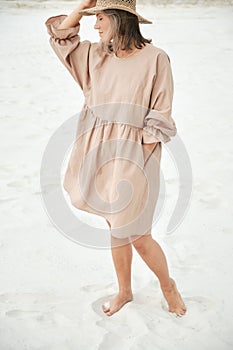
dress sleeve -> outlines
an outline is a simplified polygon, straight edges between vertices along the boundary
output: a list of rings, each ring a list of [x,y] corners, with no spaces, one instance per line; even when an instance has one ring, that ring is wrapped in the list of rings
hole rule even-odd
[[[171,69],[169,56],[163,50],[157,55],[156,69],[156,73],[154,79],[150,102],[150,108],[148,113],[144,119],[143,136],[143,143],[150,143],[161,142],[165,143],[170,141],[171,137],[175,136],[177,132],[176,126],[174,121],[171,116],[172,109],[173,93],[173,78]]]
[[[80,28],[80,23],[77,24],[77,26],[67,29],[58,29],[59,24],[68,16],[66,15],[59,15],[48,18],[45,24],[47,28],[47,31],[50,36],[50,44],[58,57],[71,74],[75,80],[79,85],[84,92],[85,93],[90,87],[89,62],[89,55],[91,46],[91,42],[87,40],[83,41],[80,41],[80,36],[78,35]]]

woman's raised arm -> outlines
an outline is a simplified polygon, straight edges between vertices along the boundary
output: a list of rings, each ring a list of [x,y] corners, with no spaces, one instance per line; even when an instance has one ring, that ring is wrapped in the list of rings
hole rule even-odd
[[[83,0],[70,15],[59,15],[48,18],[45,23],[48,33],[50,36],[50,43],[55,53],[80,86],[84,93],[84,95],[88,93],[91,86],[91,83],[89,71],[89,56],[92,43],[88,40],[80,41],[79,31],[80,29],[80,20],[82,16],[79,11],[95,6],[97,0]]]
[[[81,13],[80,15],[79,12],[80,11],[89,8],[94,7],[96,4],[96,0],[83,0],[74,10],[71,14],[67,16],[57,29],[68,29],[77,26],[77,25],[82,17]]]

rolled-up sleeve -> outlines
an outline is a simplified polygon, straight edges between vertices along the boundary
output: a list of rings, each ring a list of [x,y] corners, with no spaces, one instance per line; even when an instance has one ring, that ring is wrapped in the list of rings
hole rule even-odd
[[[91,42],[87,40],[83,41],[80,41],[80,36],[78,35],[80,28],[80,23],[77,24],[77,26],[67,29],[58,29],[58,27],[61,23],[68,15],[59,15],[48,18],[45,23],[47,31],[50,36],[49,40],[52,47],[54,51],[58,57],[71,74],[75,80],[79,85],[85,94],[90,88],[89,60],[90,50],[91,46]]]
[[[167,55],[165,51],[161,50],[157,56],[156,65],[156,70],[154,78],[150,101],[150,107],[147,114],[144,119],[143,136],[143,143],[150,143],[161,142],[165,143],[170,141],[171,137],[175,136],[177,132],[176,126],[174,121],[171,115],[172,113],[172,106],[174,85],[172,73],[169,56]]]

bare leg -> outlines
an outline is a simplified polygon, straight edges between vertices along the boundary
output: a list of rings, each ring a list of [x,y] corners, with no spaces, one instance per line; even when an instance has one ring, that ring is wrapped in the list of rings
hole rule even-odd
[[[113,315],[114,313],[118,311],[128,302],[132,301],[133,299],[132,291],[131,286],[131,275],[132,253],[132,249],[131,242],[123,245],[121,241],[111,236],[112,244],[112,255],[113,261],[117,276],[119,288],[118,294],[111,300],[109,302],[107,306],[103,305],[102,307],[104,312],[109,316]]]
[[[186,308],[184,303],[177,289],[175,282],[169,275],[168,267],[165,255],[159,244],[153,239],[151,235],[145,235],[133,241],[133,245],[142,258],[148,266],[155,274],[158,277],[163,294],[168,304],[170,312],[174,312],[177,316],[181,316],[185,314]],[[136,237],[131,237],[134,239]]]

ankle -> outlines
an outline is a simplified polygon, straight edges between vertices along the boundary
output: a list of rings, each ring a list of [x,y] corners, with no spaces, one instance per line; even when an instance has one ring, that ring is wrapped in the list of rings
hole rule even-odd
[[[171,278],[168,279],[168,280],[160,282],[160,286],[162,290],[164,290],[168,291],[174,288],[174,284],[175,284],[173,279]]]
[[[119,294],[123,296],[125,296],[132,295],[132,291],[131,287],[126,287],[128,288],[119,288]]]

